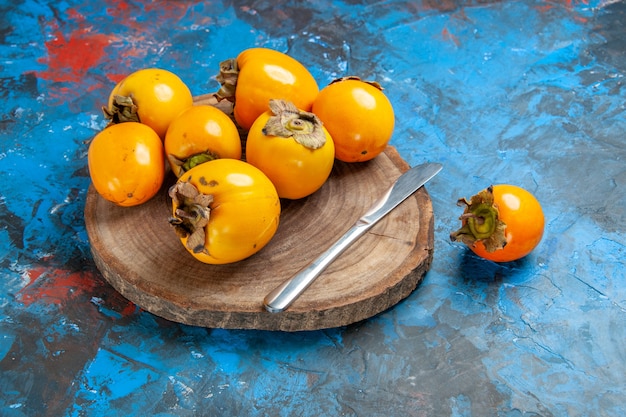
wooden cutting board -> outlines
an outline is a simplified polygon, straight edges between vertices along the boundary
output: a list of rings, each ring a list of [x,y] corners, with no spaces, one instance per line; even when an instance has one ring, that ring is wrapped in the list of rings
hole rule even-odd
[[[424,186],[400,205],[349,248],[285,312],[268,313],[261,304],[266,294],[314,259],[347,230],[408,167],[394,148],[390,148],[370,162],[350,164],[337,161],[328,182],[312,196],[299,200],[283,200],[279,229],[268,245],[252,257],[236,263],[218,266],[202,264],[187,253],[169,223],[171,203],[166,190],[176,181],[171,173],[158,195],[145,204],[135,207],[119,207],[101,198],[91,185],[88,192],[85,210],[86,227],[95,263],[107,281],[125,297],[147,311],[169,320],[186,324],[215,328],[276,330],[290,331],[311,330],[344,326],[373,316],[391,307],[409,295],[419,284],[430,267],[434,248],[432,203]]]

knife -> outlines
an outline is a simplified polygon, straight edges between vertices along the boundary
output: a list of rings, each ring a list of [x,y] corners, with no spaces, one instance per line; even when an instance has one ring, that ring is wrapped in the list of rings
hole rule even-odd
[[[416,191],[432,178],[442,169],[442,165],[438,163],[425,163],[412,168],[400,176],[383,196],[341,237],[315,260],[313,261],[291,278],[280,285],[265,296],[263,304],[266,310],[272,313],[281,312],[291,305],[335,259],[353,243],[392,210]]]

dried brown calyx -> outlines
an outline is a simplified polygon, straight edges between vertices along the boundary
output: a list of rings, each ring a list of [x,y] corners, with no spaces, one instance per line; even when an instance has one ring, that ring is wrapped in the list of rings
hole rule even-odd
[[[239,73],[238,63],[236,58],[230,58],[220,63],[220,71],[216,78],[216,79],[220,84],[220,88],[214,95],[218,101],[227,100],[231,102],[235,102],[235,94]]]
[[[105,118],[109,120],[111,125],[125,122],[140,122],[137,105],[134,103],[132,95],[130,96],[126,96],[114,95],[112,102],[111,107],[103,107],[102,109]]]
[[[273,99],[269,103],[270,110],[274,114],[269,119],[263,129],[263,133],[266,135],[288,138],[293,137],[295,141],[308,148],[313,150],[321,148],[326,142],[326,136],[320,120],[315,114],[298,109],[293,103],[285,100]]]
[[[195,253],[208,253],[206,246],[206,234],[205,229],[208,224],[211,210],[210,205],[213,201],[213,195],[201,194],[194,185],[188,182],[178,182],[169,188],[169,195],[172,199],[174,208],[173,215],[169,220],[170,224],[174,226],[177,234],[180,238],[187,238],[186,247]]]

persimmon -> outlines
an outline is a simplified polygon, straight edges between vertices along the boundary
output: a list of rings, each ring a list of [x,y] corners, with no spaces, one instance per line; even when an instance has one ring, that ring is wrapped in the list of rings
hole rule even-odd
[[[452,240],[463,242],[475,253],[482,258],[497,262],[507,262],[521,259],[530,253],[539,243],[543,237],[545,220],[541,205],[531,193],[520,187],[508,184],[501,184],[491,186],[475,195],[468,201],[463,198],[458,200],[458,204],[466,207],[461,217],[462,227],[450,235]]]

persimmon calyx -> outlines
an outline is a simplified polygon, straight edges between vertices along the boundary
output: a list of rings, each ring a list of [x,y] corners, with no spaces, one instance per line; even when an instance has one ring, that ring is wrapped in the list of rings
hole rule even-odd
[[[466,207],[463,213],[459,218],[462,222],[462,227],[450,234],[450,240],[457,242],[462,242],[469,246],[473,246],[477,241],[481,241],[489,253],[503,248],[507,243],[505,231],[506,231],[506,224],[500,219],[498,207],[494,202],[493,191],[493,187],[491,186],[473,196],[467,201],[464,197],[458,200],[457,205]]]
[[[200,164],[217,159],[219,159],[219,155],[209,150],[207,151],[192,155],[185,158],[180,158],[170,153],[168,160],[175,165],[180,168],[181,174]]]
[[[235,102],[235,94],[239,71],[238,63],[236,58],[230,58],[220,63],[220,71],[216,78],[216,79],[220,84],[220,88],[214,95],[218,101],[227,100],[231,102]]]
[[[174,206],[174,215],[170,217],[169,222],[175,228],[177,235],[181,238],[187,238],[186,247],[196,253],[208,253],[206,246],[206,234],[205,229],[208,224],[211,210],[209,206],[213,201],[213,195],[200,193],[198,189],[192,184],[188,182],[178,182],[169,189],[168,194],[172,198]]]
[[[288,138],[292,137],[298,143],[308,148],[313,150],[321,148],[326,142],[326,135],[323,129],[321,120],[315,114],[298,109],[292,102],[279,99],[271,99],[269,103],[270,110],[274,114],[268,120],[262,130],[264,135]]]
[[[102,110],[106,119],[110,120],[110,124],[116,124],[126,122],[140,122],[137,105],[134,103],[132,95],[126,96],[115,95],[113,98],[111,108],[103,107]]]

